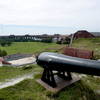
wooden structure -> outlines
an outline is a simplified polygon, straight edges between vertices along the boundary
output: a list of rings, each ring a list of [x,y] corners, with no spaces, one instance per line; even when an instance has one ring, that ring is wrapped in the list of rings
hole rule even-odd
[[[90,32],[89,32],[85,30],[80,30],[68,36],[70,39],[73,35],[73,39],[84,38],[95,38],[95,35]]]
[[[93,51],[86,50],[80,49],[69,47],[65,47],[63,51],[63,54],[74,57],[83,58],[88,59],[92,59],[93,57]]]
[[[74,39],[83,38],[91,38],[96,37],[94,35],[89,32],[85,30],[79,30],[81,31],[76,31],[78,32],[74,33]]]

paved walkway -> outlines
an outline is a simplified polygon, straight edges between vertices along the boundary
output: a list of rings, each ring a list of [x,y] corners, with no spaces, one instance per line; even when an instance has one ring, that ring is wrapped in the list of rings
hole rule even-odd
[[[9,61],[7,61],[13,65],[11,66],[20,66],[29,64],[33,64],[36,63],[36,58],[34,57],[26,57],[28,58],[24,58],[16,60]]]

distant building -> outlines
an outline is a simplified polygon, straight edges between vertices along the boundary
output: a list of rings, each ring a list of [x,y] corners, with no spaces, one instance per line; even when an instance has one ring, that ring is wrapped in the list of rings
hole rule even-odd
[[[89,32],[92,34],[96,37],[100,37],[100,32]]]
[[[83,38],[94,38],[95,36],[91,33],[85,30],[82,30],[78,31],[75,33],[68,36],[71,38],[73,34],[73,36],[74,39]]]
[[[96,37],[94,35],[89,32],[85,30],[79,30],[81,31],[76,31],[78,32],[74,33],[74,38],[77,38],[75,39],[80,38],[91,38]]]
[[[25,42],[30,41],[35,41],[36,40],[40,41],[45,38],[52,38],[54,36],[50,35],[45,35],[47,34],[39,35],[31,35],[25,34],[27,35],[14,35],[4,36],[0,36],[0,39],[5,40],[10,40],[16,42],[23,42],[27,41]]]
[[[48,35],[49,34],[35,35],[31,35],[25,34],[27,35],[14,35],[4,36],[0,36],[0,39],[5,40],[10,40],[14,42],[21,42],[34,41],[42,41],[44,39],[52,39],[52,42],[56,42],[61,40],[62,38],[60,34]]]
[[[53,42],[57,42],[61,40],[61,35],[59,34],[54,34],[52,40]]]

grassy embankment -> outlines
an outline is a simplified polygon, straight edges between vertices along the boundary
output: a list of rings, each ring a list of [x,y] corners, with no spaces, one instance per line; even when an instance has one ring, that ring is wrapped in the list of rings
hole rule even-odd
[[[14,86],[13,86],[6,88],[0,90],[0,100],[100,100],[99,97],[100,96],[96,96],[98,95],[94,93],[92,89],[86,82],[82,80],[66,88],[62,91],[56,94],[52,93],[51,93],[46,90],[40,85],[36,83],[36,79],[40,77],[42,75],[36,74],[34,79],[28,79],[23,81],[19,83]],[[37,66],[37,70],[39,70],[38,68]]]
[[[11,46],[1,47],[0,48],[7,51],[8,54],[24,53],[29,53],[27,54],[31,53],[32,54],[41,52],[46,51],[56,51],[65,45],[61,45],[54,43],[49,43],[35,42],[14,42]]]
[[[94,51],[94,55],[95,59],[100,59],[100,38],[92,38],[88,39],[80,39],[74,40],[72,46],[77,48],[89,50],[93,50]]]
[[[94,59],[100,59],[100,38],[91,38],[89,39],[78,39],[73,41],[72,47],[83,49],[89,50],[93,50],[94,52]],[[94,90],[100,90],[100,78],[96,77],[94,78],[93,76],[89,76],[82,79]]]
[[[28,65],[25,66],[22,67],[24,68],[18,67],[20,68],[16,67],[10,67],[6,66],[0,67],[0,82],[3,82],[8,80],[9,79],[10,79],[22,76],[27,74],[31,74],[37,71],[37,68],[36,67],[38,66],[34,65],[29,65],[27,66],[29,67],[25,67]],[[41,70],[41,68],[38,69]],[[25,68],[26,68],[26,69],[25,70]]]

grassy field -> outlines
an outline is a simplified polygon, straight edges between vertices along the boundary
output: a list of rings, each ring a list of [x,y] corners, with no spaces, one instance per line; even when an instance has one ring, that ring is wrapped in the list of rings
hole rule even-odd
[[[54,43],[48,43],[34,42],[14,42],[11,46],[1,47],[0,45],[0,48],[7,51],[8,55],[10,54],[23,53],[32,53],[32,54],[41,52],[46,51],[52,51],[57,52],[58,50],[59,49],[67,45],[61,45]],[[90,39],[78,39],[73,41],[72,47],[80,48],[81,49],[92,50],[94,51],[94,55],[96,58],[96,59],[100,58],[100,38],[92,38]]]
[[[84,49],[89,50],[93,50],[94,52],[95,59],[100,59],[100,38],[92,38],[88,39],[80,39],[74,40],[72,46],[76,48]]]
[[[32,68],[26,69],[24,68],[26,67],[21,68],[15,67],[10,67],[6,66],[0,67],[0,82],[5,81],[7,80],[5,79],[10,79],[22,76],[22,75],[34,73],[34,71],[37,72],[35,71],[36,65],[30,65],[28,66]]]
[[[43,71],[40,67],[36,65],[32,65],[33,67],[34,68],[30,70],[31,69],[28,69],[24,72],[23,69],[19,69],[15,71],[14,72],[18,74],[20,74],[20,72],[24,73],[29,72],[32,72],[33,69],[33,71],[34,72],[38,72],[39,72],[39,73],[35,73],[34,75],[34,79],[27,79],[19,83],[14,86],[11,86],[7,88],[1,89],[0,90],[0,100],[100,100],[100,94],[98,94],[93,91],[98,90],[100,89],[100,78],[93,78],[92,76],[84,77],[79,81],[66,88],[60,92],[56,94],[54,93],[52,93],[43,88],[42,86],[36,83],[36,79],[40,78],[41,76],[41,74],[38,74],[41,73]],[[9,69],[8,71],[7,69],[8,73],[10,73]],[[14,70],[13,68],[12,70]],[[12,71],[11,72],[12,74]],[[17,71],[19,72],[16,72]],[[16,74],[15,75],[16,77]]]
[[[40,85],[36,83],[36,79],[40,77],[40,75],[35,75],[35,79],[28,79],[23,81],[19,83],[14,86],[13,86],[6,88],[0,90],[0,100],[100,100],[100,96],[94,93],[94,92],[89,85],[85,84],[87,83],[83,81],[82,80],[66,88],[62,91],[56,94],[52,93],[51,93],[46,90]]]
[[[100,78],[98,77],[94,77],[89,75],[89,76],[81,78],[81,81],[77,82],[74,84],[66,88],[60,92],[56,94],[52,93],[49,92],[40,85],[36,83],[36,79],[41,77],[41,74],[36,74],[34,79],[27,79],[19,83],[14,86],[13,86],[6,88],[0,90],[0,100],[100,100],[100,93],[97,94],[95,91],[100,90]],[[4,49],[8,50],[8,54],[19,53],[36,53],[44,51],[56,51],[60,48],[64,46],[65,45],[60,45],[51,43],[49,44],[44,43],[30,42],[26,43],[21,42],[19,46],[19,43],[13,43],[11,47],[2,47],[2,49]],[[98,39],[80,39],[73,41],[73,45],[71,46],[78,48],[89,50],[93,50],[96,59],[100,59],[100,38],[96,38]],[[35,65],[36,66],[32,65],[33,66],[32,69],[23,70],[23,68],[14,68],[8,67],[0,68],[0,81],[2,81],[5,79],[14,77],[28,73],[34,72],[38,72],[41,73],[42,71],[42,70],[39,66]]]
[[[56,51],[60,48],[64,46],[65,45],[61,45],[54,43],[49,43],[35,42],[14,42],[11,46],[1,47],[0,48],[7,51],[8,54],[24,53],[29,53],[27,54],[32,53],[33,54],[34,53],[38,53],[44,51]]]

